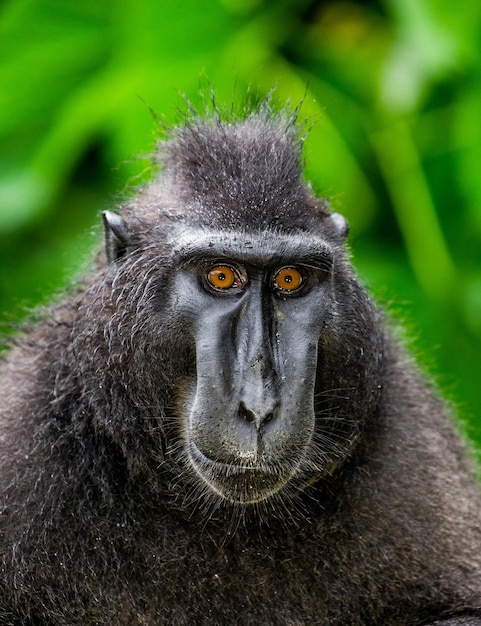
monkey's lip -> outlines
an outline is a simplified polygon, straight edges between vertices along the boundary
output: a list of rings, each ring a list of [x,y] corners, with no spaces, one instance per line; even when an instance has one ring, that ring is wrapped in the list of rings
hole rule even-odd
[[[256,503],[267,499],[280,491],[289,481],[295,471],[295,468],[284,468],[283,472],[279,467],[269,466],[265,463],[260,463],[253,460],[252,463],[227,463],[209,458],[200,450],[194,442],[190,441],[189,445],[190,459],[195,471],[212,490],[230,502],[243,505]]]
[[[244,455],[250,457],[250,461],[245,463],[237,463],[239,462],[228,463],[211,458],[207,456],[199,449],[192,439],[189,443],[190,455],[193,462],[208,471],[218,472],[226,477],[238,474],[254,473],[257,474],[275,474],[263,465],[257,462],[255,454],[249,455]]]

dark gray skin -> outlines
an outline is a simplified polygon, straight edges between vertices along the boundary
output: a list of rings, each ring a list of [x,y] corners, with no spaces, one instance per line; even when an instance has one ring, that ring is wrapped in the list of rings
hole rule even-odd
[[[265,105],[242,120],[194,119],[174,131],[160,147],[161,173],[127,205],[104,215],[106,253],[100,255],[84,281],[21,335],[1,364],[0,449],[0,624],[29,626],[72,625],[295,625],[364,626],[481,625],[481,499],[469,456],[447,412],[385,324],[383,318],[355,276],[345,250],[346,222],[312,194],[301,175],[301,148],[292,114],[275,114]]]
[[[192,465],[212,489],[233,502],[250,503],[262,500],[278,491],[296,474],[312,439],[315,425],[314,399],[319,336],[329,312],[329,270],[332,265],[332,254],[322,240],[313,240],[308,244],[291,237],[250,236],[248,243],[233,233],[219,238],[196,234],[180,253],[181,270],[176,274],[174,290],[177,295],[177,310],[190,318],[196,355],[195,375],[186,384],[189,397],[182,408],[187,424],[187,444]],[[204,278],[209,267],[221,262],[231,267],[246,284],[217,291]],[[295,266],[305,274],[305,284],[291,292],[275,287],[275,276],[279,268]]]

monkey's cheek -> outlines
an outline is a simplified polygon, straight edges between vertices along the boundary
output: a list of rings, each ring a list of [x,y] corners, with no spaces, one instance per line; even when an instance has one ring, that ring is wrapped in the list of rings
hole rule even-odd
[[[277,463],[268,464],[266,463],[249,465],[229,464],[208,459],[191,440],[189,447],[189,459],[198,477],[215,493],[231,503],[245,505],[253,504],[267,499],[279,492],[287,485],[296,471],[298,463],[281,469]]]

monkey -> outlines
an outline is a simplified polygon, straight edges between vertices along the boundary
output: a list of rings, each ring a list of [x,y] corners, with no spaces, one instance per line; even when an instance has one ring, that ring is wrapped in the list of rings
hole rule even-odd
[[[405,626],[481,626],[481,501],[472,456],[444,402],[405,348],[386,312],[372,300],[353,269],[347,244],[347,220],[315,193],[303,174],[303,131],[298,112],[265,101],[240,114],[193,113],[166,132],[155,153],[156,174],[119,207],[103,212],[104,245],[79,283],[34,319],[15,339],[0,368],[0,624],[15,626],[130,625]]]

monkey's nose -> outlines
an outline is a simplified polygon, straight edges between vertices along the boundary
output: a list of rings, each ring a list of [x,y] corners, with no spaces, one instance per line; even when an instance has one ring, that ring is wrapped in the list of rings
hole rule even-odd
[[[247,408],[244,402],[240,402],[238,413],[239,418],[244,420],[249,423],[255,423],[256,428],[259,430],[262,426],[266,424],[275,418],[276,409],[268,411],[263,411],[259,410],[255,411]]]

